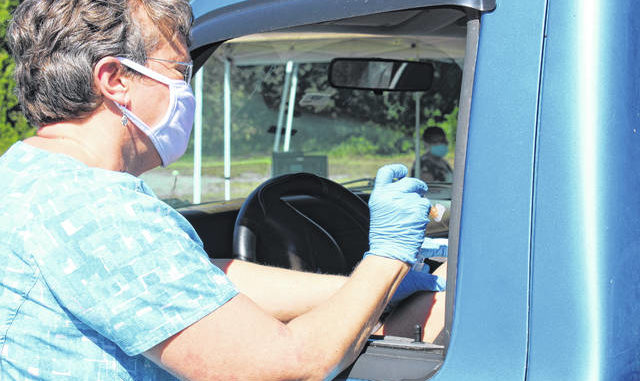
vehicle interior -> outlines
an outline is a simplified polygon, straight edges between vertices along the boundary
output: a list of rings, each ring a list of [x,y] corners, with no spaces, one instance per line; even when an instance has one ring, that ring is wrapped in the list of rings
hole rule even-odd
[[[442,127],[449,140],[448,154],[441,159],[457,171],[465,149],[456,138],[460,133],[461,94],[469,23],[475,15],[464,8],[442,6],[387,12],[251,34],[199,47],[193,59],[200,67],[193,85],[199,104],[193,136],[186,156],[167,168],[158,168],[141,176],[161,198],[181,212],[196,229],[210,258],[234,258],[304,271],[349,275],[368,247],[368,200],[377,168],[385,164],[402,162],[414,173],[421,174],[421,158],[429,149],[420,136],[427,127]],[[437,371],[445,357],[447,334],[441,341],[429,344],[411,337],[373,337],[358,361],[337,378],[386,379],[426,378]],[[447,243],[458,197],[455,172],[453,182],[430,181],[427,199],[446,208],[442,220],[429,222],[426,237]],[[388,373],[387,359],[404,359],[404,373]],[[444,251],[427,259],[432,271],[447,258]],[[446,276],[455,285],[455,269]]]

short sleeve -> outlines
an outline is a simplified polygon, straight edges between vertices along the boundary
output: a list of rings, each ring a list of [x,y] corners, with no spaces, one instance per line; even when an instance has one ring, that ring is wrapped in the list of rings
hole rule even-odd
[[[47,218],[39,221],[25,243],[35,260],[48,287],[63,308],[93,329],[113,342],[129,355],[139,354],[182,330],[218,308],[238,293],[223,272],[211,263],[192,227],[180,214],[162,202],[138,189],[116,186],[101,187],[90,183],[89,188],[34,203],[32,212],[37,215],[45,209]]]

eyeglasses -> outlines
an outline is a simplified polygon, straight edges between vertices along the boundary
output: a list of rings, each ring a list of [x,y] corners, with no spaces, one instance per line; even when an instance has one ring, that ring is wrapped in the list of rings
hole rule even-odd
[[[190,84],[192,77],[193,66],[193,62],[182,62],[173,60],[157,58],[148,57],[149,60],[153,60],[155,61],[172,63],[180,65],[185,66],[185,70],[180,72],[182,72],[184,81],[188,84]]]

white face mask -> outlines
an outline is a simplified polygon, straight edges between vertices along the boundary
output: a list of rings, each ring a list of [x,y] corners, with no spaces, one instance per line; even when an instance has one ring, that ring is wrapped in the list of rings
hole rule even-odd
[[[116,103],[121,112],[149,137],[161,158],[163,167],[165,167],[179,159],[186,151],[193,124],[195,109],[195,98],[189,84],[182,80],[171,79],[135,62],[125,58],[118,57],[119,61],[124,65],[146,76],[169,86],[170,94],[169,106],[167,112],[161,121],[154,128],[150,127],[129,110],[120,104]]]

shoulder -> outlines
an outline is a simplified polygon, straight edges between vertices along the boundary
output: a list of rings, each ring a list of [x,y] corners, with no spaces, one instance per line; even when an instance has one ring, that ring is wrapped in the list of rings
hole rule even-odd
[[[20,199],[19,205],[26,209],[23,220],[14,222],[14,226],[21,223],[32,231],[38,227],[60,240],[75,240],[81,232],[84,236],[99,237],[115,239],[132,231],[143,231],[147,236],[162,235],[168,238],[177,236],[200,245],[200,240],[188,222],[170,206],[158,199],[142,180],[129,174],[89,167],[65,155],[53,154],[23,144],[15,148],[20,152],[10,153],[7,158],[3,157],[7,162],[0,164],[0,172],[7,171],[10,178],[10,192]]]
[[[51,202],[57,208],[57,212],[46,217],[49,226],[72,222],[76,225],[94,231],[96,235],[119,237],[137,231],[149,238],[156,237],[164,241],[178,238],[194,242],[199,245],[200,241],[190,224],[175,210],[157,198],[144,182],[130,175],[117,173],[96,173],[92,171],[88,173],[70,174],[68,179],[55,189],[55,196],[51,196]]]

